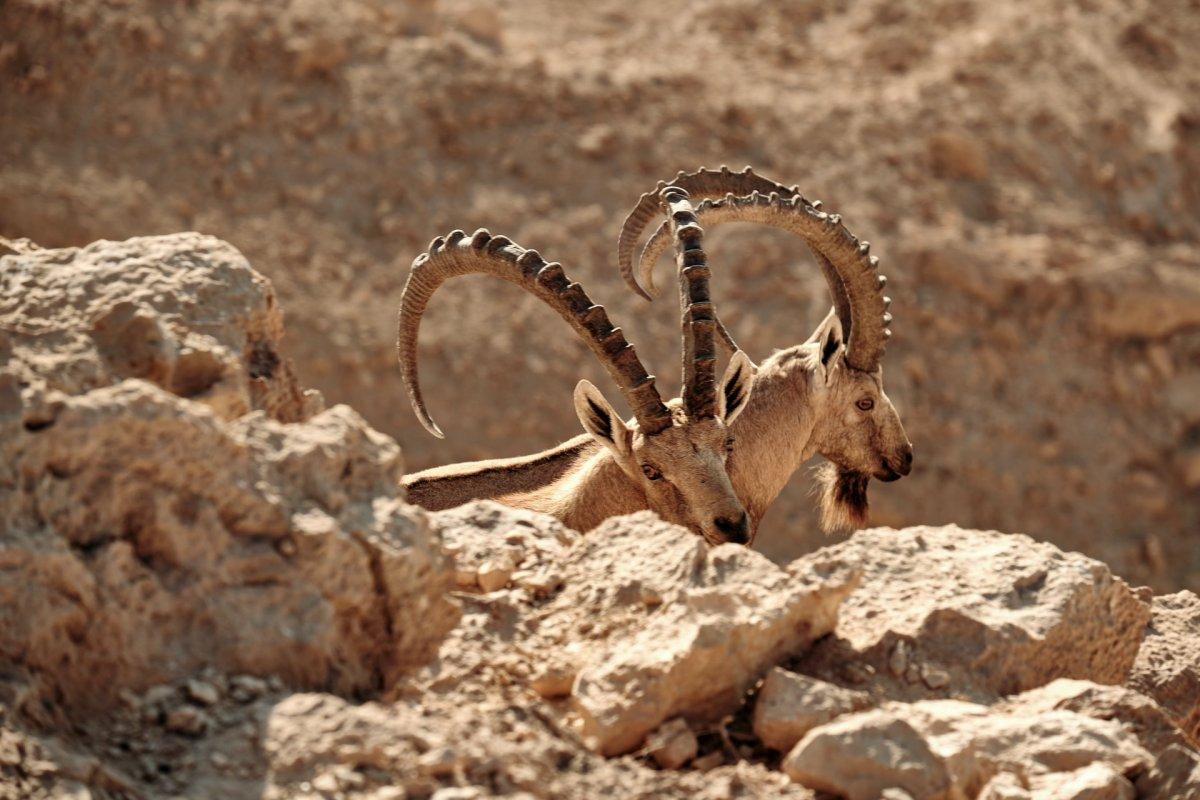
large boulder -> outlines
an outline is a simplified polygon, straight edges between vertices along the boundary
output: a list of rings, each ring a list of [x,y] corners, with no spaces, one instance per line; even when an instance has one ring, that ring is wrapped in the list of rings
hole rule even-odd
[[[1061,676],[1114,684],[1124,682],[1134,661],[1151,608],[1101,562],[1016,534],[966,530],[953,526],[861,531],[843,543],[819,551],[800,560],[817,570],[852,564],[863,570],[862,582],[843,605],[835,637],[823,641],[796,666],[803,672],[835,682],[878,686],[879,694],[894,699],[918,699],[931,696],[961,696],[983,701],[1043,685]]]
[[[13,409],[20,394],[27,424],[36,427],[51,418],[61,395],[75,395],[131,378],[148,381],[169,392],[205,404],[226,420],[258,408],[285,422],[302,419],[320,403],[318,395],[301,391],[282,352],[283,318],[271,286],[234,247],[214,237],[191,232],[117,241],[98,241],[81,248],[43,249],[32,247],[0,259],[0,408]]]
[[[208,237],[187,234],[5,258],[0,302],[5,360],[0,379],[0,656],[18,667],[32,686],[25,699],[55,701],[68,708],[103,708],[120,693],[187,676],[206,666],[232,672],[279,676],[291,685],[357,695],[380,691],[433,653],[459,612],[445,596],[454,572],[423,512],[404,505],[397,486],[403,470],[400,447],[343,405],[318,413],[293,384],[278,349],[281,321],[269,287],[231,247]],[[204,381],[192,382],[199,364],[207,364]]]
[[[1085,788],[1097,782],[1133,793],[1129,779],[1149,768],[1153,758],[1119,722],[1092,718],[1069,710],[995,709],[955,700],[930,700],[913,703],[892,703],[876,710],[849,715],[810,731],[785,758],[783,768],[796,782],[854,800],[871,800],[890,787],[899,787],[914,797],[931,799],[975,797],[1000,775],[1012,776],[1016,785],[1068,786],[1076,782]],[[1073,797],[1086,795],[1049,794],[1043,796]]]

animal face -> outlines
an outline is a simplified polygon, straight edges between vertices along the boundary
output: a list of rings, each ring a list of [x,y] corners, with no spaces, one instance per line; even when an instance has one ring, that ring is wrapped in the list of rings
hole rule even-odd
[[[823,525],[827,530],[863,524],[867,515],[867,480],[895,481],[912,471],[913,449],[895,407],[883,390],[883,369],[867,372],[853,368],[846,362],[840,322],[832,312],[808,341],[813,345],[814,398],[818,404],[813,438],[817,451],[835,465],[818,474],[822,487]]]
[[[734,491],[725,469],[725,462],[734,444],[728,426],[744,408],[749,398],[753,379],[753,368],[746,356],[738,352],[731,361],[721,384],[717,418],[689,420],[678,403],[672,403],[673,425],[658,433],[647,436],[621,419],[593,385],[583,380],[576,390],[576,410],[586,431],[611,450],[626,475],[640,487],[650,508],[666,520],[688,527],[714,545],[728,542],[748,544],[750,537],[749,517]]]

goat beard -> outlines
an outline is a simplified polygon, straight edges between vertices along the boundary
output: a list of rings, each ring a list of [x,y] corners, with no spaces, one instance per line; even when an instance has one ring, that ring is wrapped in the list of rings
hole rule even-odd
[[[820,527],[827,534],[859,529],[867,525],[869,517],[869,505],[867,491],[870,475],[842,468],[832,463],[828,462],[818,467],[815,473],[821,514]]]

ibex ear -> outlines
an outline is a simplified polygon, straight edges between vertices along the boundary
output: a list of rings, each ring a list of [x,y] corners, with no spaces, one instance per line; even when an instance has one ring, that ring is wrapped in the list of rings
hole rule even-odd
[[[745,352],[738,350],[731,358],[721,382],[721,390],[718,400],[718,410],[726,426],[730,425],[746,406],[750,397],[754,381],[755,367]]]
[[[821,369],[826,378],[843,353],[843,329],[835,309],[831,309],[825,318],[809,340],[818,344],[818,358]]]
[[[587,380],[580,380],[574,391],[574,404],[577,415],[585,430],[596,440],[620,454],[626,454],[630,451],[631,439],[631,431],[625,423],[597,388]]]

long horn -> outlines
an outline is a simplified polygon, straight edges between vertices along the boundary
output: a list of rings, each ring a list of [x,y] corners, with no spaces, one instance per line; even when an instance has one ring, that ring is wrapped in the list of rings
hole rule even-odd
[[[710,273],[703,247],[703,232],[685,190],[672,186],[664,190],[661,202],[666,211],[675,243],[681,307],[683,387],[682,396],[689,419],[715,418],[717,409],[715,368],[716,358],[714,335],[716,316],[709,290]]]
[[[797,187],[786,187],[759,176],[748,165],[740,172],[734,172],[724,165],[717,170],[701,168],[691,173],[680,171],[671,182],[660,181],[653,190],[642,195],[624,222],[618,240],[618,269],[631,290],[648,300],[652,299],[637,281],[633,271],[633,257],[637,243],[645,229],[661,212],[662,191],[670,185],[684,189],[695,204],[705,199],[718,197],[730,192],[739,195],[747,195],[754,191],[768,193],[773,191],[780,192],[781,196],[793,196],[786,192],[794,192],[798,195]],[[660,230],[666,235],[666,224]]]
[[[878,258],[869,255],[869,243],[859,240],[842,225],[840,215],[826,213],[797,194],[785,198],[776,192],[766,195],[755,192],[745,196],[727,195],[723,198],[706,200],[696,206],[695,213],[699,222],[709,229],[725,222],[752,222],[782,229],[800,235],[814,252],[834,298],[835,306],[847,338],[847,361],[854,368],[872,372],[879,364],[891,333],[887,326],[893,320],[888,310],[891,300],[881,294],[887,278],[877,273]],[[648,272],[654,264],[647,259],[643,264]]]
[[[414,259],[410,275],[403,291],[399,315],[397,349],[403,381],[414,410],[422,424],[432,435],[442,438],[442,433],[427,411],[419,383],[417,345],[419,328],[423,313],[433,293],[449,278],[469,274],[490,274],[522,287],[547,303],[577,332],[609,372],[632,409],[642,432],[650,436],[672,425],[671,414],[658,393],[653,376],[647,373],[634,348],[611,322],[603,306],[594,304],[580,285],[569,280],[559,263],[547,263],[535,250],[526,250],[503,236],[493,236],[484,228],[468,237],[461,229],[433,240],[427,251]]]

